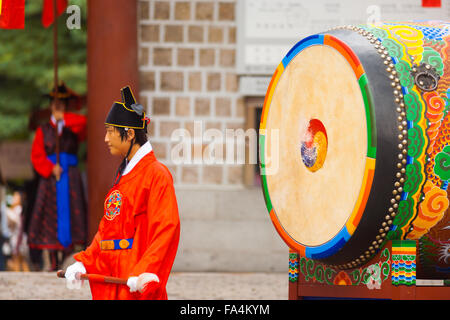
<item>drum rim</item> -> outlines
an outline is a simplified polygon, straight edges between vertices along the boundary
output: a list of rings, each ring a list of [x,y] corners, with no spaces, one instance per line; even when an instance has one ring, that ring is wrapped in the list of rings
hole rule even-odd
[[[301,40],[295,45],[291,49],[282,60],[275,71],[267,90],[263,107],[259,131],[260,149],[259,158],[260,156],[262,189],[266,205],[272,222],[282,239],[293,249],[297,251],[303,256],[314,259],[318,259],[330,257],[338,251],[347,243],[354,233],[363,215],[372,186],[374,175],[376,159],[377,141],[377,135],[375,123],[375,115],[373,105],[372,94],[368,85],[368,79],[361,62],[349,46],[337,38],[329,34],[311,35]],[[272,204],[268,188],[265,170],[265,157],[266,125],[273,94],[282,74],[294,57],[303,50],[314,45],[326,45],[338,51],[350,64],[358,81],[364,103],[366,116],[368,147],[367,152],[363,180],[357,200],[353,210],[344,225],[339,232],[323,244],[316,246],[310,246],[299,243],[293,238],[289,234],[283,227],[277,216],[276,211]]]

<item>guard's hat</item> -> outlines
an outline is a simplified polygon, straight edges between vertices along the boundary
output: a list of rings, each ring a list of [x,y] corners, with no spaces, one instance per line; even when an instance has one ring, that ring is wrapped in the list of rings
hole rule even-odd
[[[109,112],[104,124],[119,127],[138,129],[144,129],[146,124],[150,120],[145,116],[144,107],[137,103],[132,92],[130,87],[128,86],[121,89],[122,102],[114,102]]]
[[[64,82],[62,82],[57,88],[53,87],[52,92],[51,90],[47,96],[48,98],[54,99],[55,97],[62,100],[66,100],[72,98],[79,98],[79,95],[72,90],[68,87],[66,86]]]

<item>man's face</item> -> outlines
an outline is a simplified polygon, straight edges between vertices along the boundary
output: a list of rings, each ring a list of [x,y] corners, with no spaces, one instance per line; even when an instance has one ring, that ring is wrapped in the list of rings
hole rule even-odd
[[[105,129],[106,129],[105,142],[107,145],[111,154],[113,155],[124,156],[126,155],[129,147],[129,143],[126,139],[122,140],[119,131],[113,126],[106,126]]]
[[[64,112],[65,110],[65,103],[63,101],[59,100],[53,100],[51,103],[51,109],[53,112],[56,111]]]

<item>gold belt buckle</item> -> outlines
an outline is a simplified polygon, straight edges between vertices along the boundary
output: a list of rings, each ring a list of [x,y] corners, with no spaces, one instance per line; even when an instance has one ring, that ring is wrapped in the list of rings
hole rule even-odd
[[[127,239],[122,239],[121,241],[120,239],[119,246],[122,249],[127,249],[130,243],[129,242]]]
[[[114,241],[112,240],[104,240],[102,241],[101,241],[100,245],[102,250],[114,250]]]

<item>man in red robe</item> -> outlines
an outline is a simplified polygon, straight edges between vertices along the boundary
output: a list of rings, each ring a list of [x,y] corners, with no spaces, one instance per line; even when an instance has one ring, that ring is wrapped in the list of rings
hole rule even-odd
[[[77,167],[78,161],[77,157],[79,145],[86,137],[86,119],[84,115],[69,112],[65,109],[76,95],[63,83],[49,94],[51,101],[51,117],[48,122],[39,126],[36,130],[31,152],[31,162],[39,177],[36,192],[36,198],[32,206],[32,210],[27,222],[28,243],[31,250],[48,250],[50,254],[51,270],[57,270],[64,260],[65,255],[70,254],[76,244],[85,247],[87,235],[87,214],[83,183],[80,172]]]
[[[75,263],[68,267],[65,273],[68,287],[80,287],[80,280],[76,280],[76,273],[98,274],[128,279],[127,286],[89,281],[93,299],[167,299],[166,285],[177,251],[180,233],[179,215],[172,177],[168,169],[156,159],[150,143],[147,139],[146,130],[148,121],[141,105],[137,104],[129,87],[124,87],[122,91],[122,103],[114,103],[105,121],[106,129],[105,141],[112,155],[124,156],[124,160],[120,166],[113,185],[106,197],[104,204],[104,214],[100,222],[98,230],[91,244],[86,250],[74,255]],[[137,290],[137,279],[142,273],[152,274],[153,279],[142,293]]]

